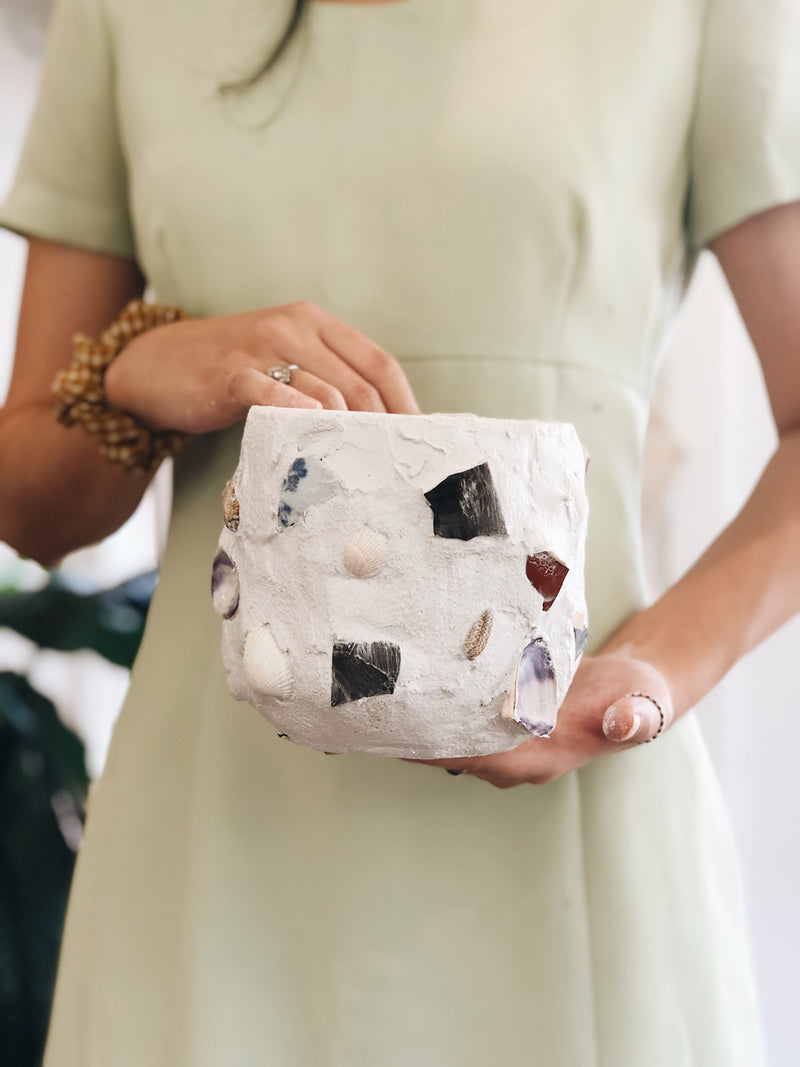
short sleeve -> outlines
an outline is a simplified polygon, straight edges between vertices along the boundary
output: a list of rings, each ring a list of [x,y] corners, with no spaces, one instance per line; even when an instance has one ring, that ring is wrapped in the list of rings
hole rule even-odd
[[[0,209],[0,225],[22,234],[41,237],[71,245],[128,256],[135,254],[128,204],[127,175],[117,127],[113,62],[105,19],[98,0],[57,0],[50,24],[39,94],[12,189]]]
[[[778,204],[800,199],[800,0],[710,0],[690,148],[690,183],[688,207],[688,238],[691,245],[699,249],[720,233],[751,216]]]

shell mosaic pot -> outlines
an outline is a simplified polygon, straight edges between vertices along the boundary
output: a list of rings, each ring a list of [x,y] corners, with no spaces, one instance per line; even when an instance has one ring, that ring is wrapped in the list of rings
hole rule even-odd
[[[212,571],[212,600],[222,619],[222,654],[232,695],[253,705],[291,741],[329,752],[358,752],[397,757],[431,758],[479,755],[511,748],[532,736],[549,736],[587,637],[583,568],[588,507],[584,488],[585,454],[573,426],[556,423],[486,419],[471,415],[414,416],[254,407],[247,418],[238,467],[223,493],[223,527]]]

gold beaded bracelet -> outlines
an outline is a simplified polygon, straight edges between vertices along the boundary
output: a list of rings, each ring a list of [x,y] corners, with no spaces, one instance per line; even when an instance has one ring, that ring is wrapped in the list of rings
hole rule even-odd
[[[184,312],[178,308],[148,303],[139,299],[129,303],[118,318],[95,340],[78,333],[73,338],[73,363],[57,375],[53,383],[53,390],[58,399],[57,419],[66,426],[79,424],[96,439],[101,453],[111,462],[133,473],[152,473],[164,458],[177,454],[184,447],[187,435],[178,431],[152,431],[130,414],[112,407],[107,401],[103,381],[106,369],[127,343],[150,328],[186,319]]]

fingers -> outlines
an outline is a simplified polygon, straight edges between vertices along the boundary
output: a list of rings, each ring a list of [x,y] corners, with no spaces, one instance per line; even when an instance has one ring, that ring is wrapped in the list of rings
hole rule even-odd
[[[550,780],[547,775],[530,773],[530,768],[521,765],[516,750],[510,750],[505,752],[492,754],[487,757],[474,757],[446,758],[426,760],[422,759],[404,758],[405,762],[428,765],[445,771],[452,776],[459,776],[463,774],[482,780],[497,788],[505,790],[526,782],[544,782]]]
[[[402,413],[420,413],[412,391],[398,362],[359,331],[308,302],[302,301],[249,315],[248,345],[263,373],[278,361],[297,364],[307,373],[339,391],[348,410]],[[338,408],[337,404],[329,403],[322,397],[323,407]]]
[[[304,383],[316,389],[312,394],[319,397],[325,408],[361,411],[387,412],[380,391],[326,345],[320,342],[308,347],[295,358],[303,370],[294,372],[293,384],[310,393],[312,388],[306,389]],[[327,402],[334,394],[338,397],[340,402]]]
[[[338,388],[312,373],[301,369],[292,372],[292,387],[298,391],[317,400],[325,410],[356,410]]]
[[[668,717],[670,710],[662,704],[657,705],[654,700],[638,694],[623,696],[606,710],[603,721],[603,732],[608,739],[617,743],[642,743],[657,737],[669,724]]]
[[[395,359],[358,330],[332,316],[326,316],[320,327],[319,334],[322,340],[331,351],[354,370],[369,386],[377,391],[382,403],[382,410],[394,413],[419,414],[419,408],[410,386],[400,366]]]
[[[232,402],[245,412],[253,405],[266,405],[290,408],[320,408],[322,405],[320,400],[293,387],[277,381],[251,366],[243,366],[232,376],[230,383],[230,395]]]

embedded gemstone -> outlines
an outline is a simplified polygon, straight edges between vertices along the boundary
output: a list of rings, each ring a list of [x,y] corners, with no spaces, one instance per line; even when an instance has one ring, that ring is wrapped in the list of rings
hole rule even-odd
[[[505,536],[507,532],[500,504],[488,464],[484,462],[470,469],[450,475],[424,494],[433,512],[434,535],[442,537],[469,540],[477,536]]]
[[[336,642],[333,647],[332,668],[331,706],[336,706],[371,696],[392,694],[399,674],[401,656],[399,646],[388,642]]]
[[[517,673],[514,709],[514,718],[537,736],[548,736],[555,724],[557,711],[555,676],[554,666],[547,646],[542,638],[535,638],[522,651]]]
[[[527,557],[526,566],[526,576],[534,588],[543,598],[543,610],[548,611],[556,598],[570,569],[566,565],[546,550]]]
[[[337,483],[321,459],[317,457],[308,457],[298,456],[291,465],[283,481],[278,509],[278,520],[281,527],[286,528],[296,524],[311,506],[325,502],[336,492]]]

